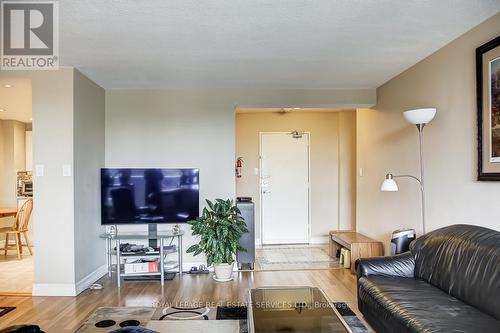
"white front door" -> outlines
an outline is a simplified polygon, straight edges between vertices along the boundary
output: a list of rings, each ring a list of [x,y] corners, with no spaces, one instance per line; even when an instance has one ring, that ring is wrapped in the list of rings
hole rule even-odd
[[[261,170],[260,175],[262,244],[278,244],[309,243],[309,136],[306,132],[300,137],[295,137],[289,133],[261,133],[260,140]]]

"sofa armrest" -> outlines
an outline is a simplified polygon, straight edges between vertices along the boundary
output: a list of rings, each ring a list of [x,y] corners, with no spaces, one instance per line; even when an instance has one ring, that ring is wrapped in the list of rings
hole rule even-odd
[[[359,278],[371,275],[404,277],[414,278],[415,260],[410,251],[399,255],[384,257],[361,258],[356,260],[355,266],[357,271],[357,277]]]

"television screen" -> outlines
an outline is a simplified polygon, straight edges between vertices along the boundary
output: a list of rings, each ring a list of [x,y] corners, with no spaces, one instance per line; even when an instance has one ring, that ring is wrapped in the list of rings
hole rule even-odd
[[[121,169],[103,168],[101,172],[101,223],[106,225],[113,224],[137,224],[160,223],[183,223],[196,218],[199,214],[199,169]]]

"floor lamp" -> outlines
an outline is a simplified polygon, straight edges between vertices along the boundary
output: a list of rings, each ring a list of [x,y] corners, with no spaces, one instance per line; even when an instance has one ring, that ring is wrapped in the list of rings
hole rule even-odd
[[[426,232],[425,197],[424,167],[423,148],[423,130],[426,125],[432,121],[436,113],[436,108],[421,108],[423,109],[408,110],[403,113],[404,118],[410,123],[415,125],[418,131],[419,143],[419,152],[420,174],[420,178],[412,175],[395,175],[388,173],[381,187],[381,191],[386,192],[391,192],[398,191],[398,186],[395,180],[397,178],[410,178],[416,180],[420,186],[421,196],[422,230],[424,235]]]

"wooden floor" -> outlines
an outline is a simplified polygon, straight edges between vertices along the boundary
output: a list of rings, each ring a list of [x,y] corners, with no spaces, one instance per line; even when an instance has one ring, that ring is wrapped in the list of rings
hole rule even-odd
[[[345,301],[358,315],[356,296],[356,283],[355,276],[345,269],[330,270],[254,272],[239,272],[234,281],[226,283],[216,283],[207,275],[184,275],[166,283],[162,289],[159,282],[125,282],[120,289],[116,288],[115,282],[107,278],[103,278],[100,282],[104,284],[104,290],[88,290],[75,297],[26,297],[0,296],[0,306],[14,306],[18,308],[0,318],[0,329],[16,324],[34,323],[40,326],[47,332],[74,332],[97,307],[104,306],[149,306],[156,307],[166,303],[216,303],[223,304],[227,302],[235,303],[246,302],[248,289],[263,286],[315,286],[321,288],[332,301]]]
[[[20,293],[31,294],[33,282],[33,257],[26,253],[28,249],[24,249],[22,258],[19,260],[15,251],[9,251],[9,255],[5,256],[3,254],[3,250],[1,250],[0,259],[0,295],[7,293]]]
[[[4,250],[0,250],[0,295],[5,294],[16,293],[31,294],[33,282],[33,273],[34,269],[33,256],[29,255],[28,249],[24,246],[22,259],[18,259],[16,250],[8,250],[6,257],[4,254]],[[4,218],[0,218],[0,228],[5,227],[11,227],[14,225],[15,221],[14,217],[8,217]],[[5,234],[0,234],[0,248],[4,247]],[[10,244],[14,244],[12,236]],[[30,239],[33,240],[32,236],[29,235]],[[1,323],[3,318],[0,318],[0,323]]]

